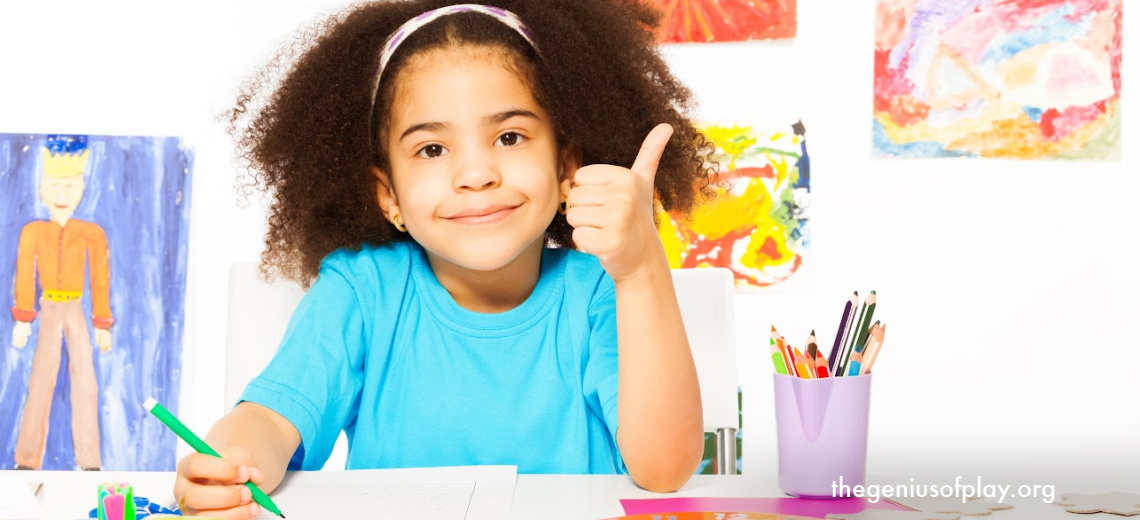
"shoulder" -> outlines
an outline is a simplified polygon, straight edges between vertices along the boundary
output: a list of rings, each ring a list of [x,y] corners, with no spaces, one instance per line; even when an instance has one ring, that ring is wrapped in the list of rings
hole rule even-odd
[[[317,283],[330,278],[341,278],[359,290],[378,290],[382,287],[401,286],[405,285],[411,270],[414,243],[406,241],[397,241],[379,245],[364,245],[358,248],[343,248],[332,252],[322,260],[318,276]]]
[[[47,228],[51,221],[36,219],[38,220],[33,220],[25,224],[22,228],[22,233],[34,233]]]
[[[560,258],[564,267],[564,276],[567,294],[586,295],[591,304],[600,298],[611,297],[614,291],[614,285],[612,279],[605,271],[597,257],[569,249],[550,249],[547,253],[556,258]]]
[[[78,230],[85,235],[92,236],[104,236],[104,231],[102,227],[95,223],[83,220],[75,219],[70,219],[69,224],[74,226]]]

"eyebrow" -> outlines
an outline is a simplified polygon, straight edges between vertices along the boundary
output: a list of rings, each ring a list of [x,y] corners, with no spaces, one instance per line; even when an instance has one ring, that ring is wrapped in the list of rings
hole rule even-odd
[[[533,119],[536,121],[541,121],[540,117],[531,111],[524,109],[513,109],[489,115],[483,118],[483,126],[491,126],[499,124],[514,117],[525,117]],[[439,122],[424,122],[412,126],[405,130],[400,136],[398,142],[403,140],[408,136],[419,131],[433,131],[438,132],[449,129],[453,126],[449,123]]]

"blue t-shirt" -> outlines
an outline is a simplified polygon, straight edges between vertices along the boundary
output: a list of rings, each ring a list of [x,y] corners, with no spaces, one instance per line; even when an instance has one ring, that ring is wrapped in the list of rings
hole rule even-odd
[[[595,257],[563,249],[543,249],[539,281],[530,296],[517,307],[502,313],[478,313],[460,307],[436,278],[421,246],[407,240],[357,251],[338,250],[324,259],[317,279],[296,309],[278,351],[264,371],[248,385],[240,399],[265,405],[288,419],[299,430],[302,442],[289,469],[320,470],[343,428],[349,441],[347,469],[489,464],[517,465],[519,473],[625,473],[625,467],[616,446],[618,362],[614,285]]]

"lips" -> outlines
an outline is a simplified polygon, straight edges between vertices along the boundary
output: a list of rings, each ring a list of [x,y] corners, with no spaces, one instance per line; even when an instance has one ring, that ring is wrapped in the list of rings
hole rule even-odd
[[[503,219],[510,215],[520,205],[496,205],[479,208],[474,208],[462,211],[446,218],[447,220],[458,223],[467,224],[479,224],[495,222]]]

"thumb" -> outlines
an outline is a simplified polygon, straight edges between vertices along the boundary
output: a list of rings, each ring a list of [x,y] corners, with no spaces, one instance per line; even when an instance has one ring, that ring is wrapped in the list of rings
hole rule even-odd
[[[672,126],[666,123],[658,125],[647,135],[631,168],[633,172],[647,181],[653,186],[660,158],[673,132]]]

